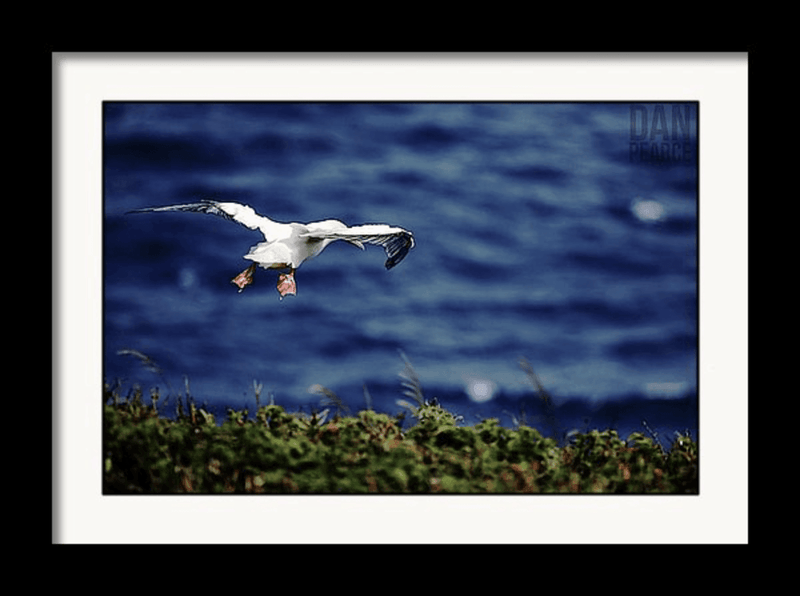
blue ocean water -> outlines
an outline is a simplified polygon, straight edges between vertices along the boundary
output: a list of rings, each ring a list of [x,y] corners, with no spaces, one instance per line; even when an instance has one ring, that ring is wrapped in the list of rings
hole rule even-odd
[[[108,103],[104,104],[104,380],[125,390],[135,384],[178,396],[189,386],[192,397],[215,409],[255,407],[254,381],[262,385],[261,404],[271,398],[288,409],[319,407],[320,395],[308,391],[315,383],[329,388],[354,410],[365,407],[365,390],[375,410],[400,411],[402,351],[413,365],[425,392],[465,417],[468,424],[493,415],[509,426],[523,409],[530,420],[542,406],[519,360],[526,358],[554,400],[562,430],[617,427],[624,436],[646,424],[668,440],[673,430],[698,432],[697,389],[697,239],[698,186],[697,104],[613,103]],[[349,224],[386,223],[412,230],[417,244],[401,264],[387,272],[382,248],[370,245],[365,252],[345,243],[335,243],[296,272],[298,295],[279,300],[274,273],[258,269],[254,284],[241,293],[229,281],[251,263],[242,258],[262,235],[217,217],[190,213],[125,214],[132,209],[197,201],[204,198],[245,203],[274,220],[307,222],[335,217]],[[121,349],[148,355],[160,368],[155,372]]]

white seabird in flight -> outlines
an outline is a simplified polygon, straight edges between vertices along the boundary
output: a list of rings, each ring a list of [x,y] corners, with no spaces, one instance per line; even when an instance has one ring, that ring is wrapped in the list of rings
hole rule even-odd
[[[364,250],[364,243],[383,246],[388,257],[385,263],[386,269],[391,269],[401,261],[415,244],[413,234],[405,229],[384,224],[368,224],[350,227],[340,221],[331,219],[307,224],[277,222],[258,214],[249,206],[233,202],[216,202],[209,199],[196,203],[137,209],[127,213],[184,211],[217,215],[263,233],[266,241],[253,246],[244,258],[253,261],[252,265],[231,280],[241,291],[252,282],[256,266],[279,271],[277,287],[281,300],[285,295],[296,295],[295,271],[304,261],[320,254],[332,241],[343,240]]]

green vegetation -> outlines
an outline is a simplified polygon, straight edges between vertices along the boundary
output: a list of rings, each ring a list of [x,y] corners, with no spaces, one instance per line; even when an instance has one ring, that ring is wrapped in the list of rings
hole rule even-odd
[[[328,420],[330,408],[320,413],[288,413],[279,404],[259,405],[257,385],[255,417],[246,410],[229,410],[227,419],[218,424],[213,415],[195,404],[188,394],[186,408],[179,397],[175,420],[159,415],[157,393],[151,394],[151,404],[146,404],[139,390],[124,398],[107,385],[104,397],[104,494],[159,493],[323,493],[346,494],[375,493],[698,493],[698,445],[688,436],[677,436],[669,451],[640,432],[622,440],[614,429],[573,434],[570,444],[559,448],[557,441],[522,423],[513,429],[502,427],[497,419],[487,419],[473,426],[460,426],[461,419],[423,395],[417,378],[407,361],[403,385],[414,403],[402,402],[416,423],[404,430],[402,414],[394,416],[366,409],[351,417],[333,392],[319,386],[314,387],[337,412]]]

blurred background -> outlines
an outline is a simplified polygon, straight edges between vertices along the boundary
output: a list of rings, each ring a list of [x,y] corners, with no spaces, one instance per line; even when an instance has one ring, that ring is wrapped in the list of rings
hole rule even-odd
[[[545,431],[543,403],[519,360],[526,359],[553,400],[561,437],[571,429],[617,428],[623,437],[646,424],[668,444],[674,431],[698,433],[697,382],[697,104],[555,103],[104,103],[104,381],[125,395],[134,385],[172,395],[166,414],[188,387],[193,398],[224,419],[226,408],[255,410],[255,385],[260,385],[260,404],[273,400],[288,410],[322,408],[314,384],[329,388],[354,412],[367,406],[389,413],[400,412],[402,352],[412,364],[427,398],[435,397],[469,424],[494,416],[508,427],[524,419]],[[277,274],[258,269],[254,284],[241,293],[229,281],[251,263],[241,258],[263,236],[219,217],[190,213],[125,214],[132,209],[198,201],[204,198],[245,203],[274,220],[306,222],[336,217],[348,224],[385,223],[413,230],[417,245],[397,268],[385,270],[383,248],[335,243],[296,272],[298,295],[278,299]]]

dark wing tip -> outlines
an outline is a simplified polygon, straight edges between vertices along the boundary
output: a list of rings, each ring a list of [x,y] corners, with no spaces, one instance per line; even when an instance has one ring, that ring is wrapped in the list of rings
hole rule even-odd
[[[217,202],[209,199],[201,199],[199,202],[187,204],[162,206],[163,207],[149,207],[136,209],[128,211],[124,214],[179,211],[205,213],[223,216],[230,219],[230,216],[217,207]]]
[[[410,250],[414,245],[414,241],[413,236],[409,233],[403,233],[393,238],[391,242],[387,243],[385,247],[388,258],[385,263],[386,270],[391,269],[403,260]]]

